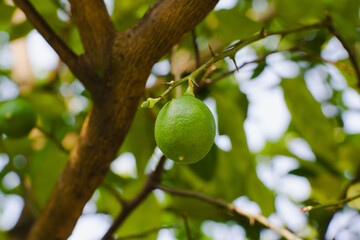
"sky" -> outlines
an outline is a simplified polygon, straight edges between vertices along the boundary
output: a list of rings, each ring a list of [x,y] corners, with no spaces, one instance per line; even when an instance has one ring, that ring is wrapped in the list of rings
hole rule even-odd
[[[282,89],[276,86],[280,81],[282,77],[290,78],[296,76],[300,70],[298,65],[285,59],[281,53],[272,55],[266,60],[269,66],[262,74],[252,81],[244,81],[252,75],[253,66],[249,65],[234,75],[240,84],[240,90],[246,93],[250,102],[247,119],[244,126],[250,150],[255,153],[261,151],[267,141],[275,141],[281,137],[289,125],[291,118],[284,101]],[[274,223],[280,226],[287,225],[292,231],[303,231],[307,223],[306,217],[292,201],[300,202],[308,198],[310,194],[310,185],[306,178],[288,174],[292,170],[297,168],[298,162],[293,158],[278,156],[271,163],[265,161],[257,165],[257,172],[259,177],[269,189],[273,189],[278,195],[275,203],[277,211],[268,218]],[[332,87],[344,91],[343,97],[344,103],[350,108],[343,113],[344,129],[346,133],[360,133],[360,95],[355,91],[347,86],[346,81],[341,75],[336,68],[330,65],[326,65],[308,72],[305,78],[306,83],[313,96],[319,101],[329,98],[330,91],[324,85],[324,71],[330,71],[332,78]],[[95,240],[100,238],[111,224],[110,216],[96,213],[96,206],[90,201],[84,209],[85,215],[80,218],[69,240]],[[27,37],[28,53],[35,74],[41,74],[54,68],[58,62],[58,56],[36,31],[32,31]],[[240,226],[206,221],[202,226],[203,233],[216,240],[245,239],[245,230]],[[23,206],[23,200],[15,195],[0,195],[0,204],[4,208],[0,215],[0,229],[9,229],[15,224]],[[348,226],[355,229],[360,229],[358,225],[352,224],[353,218],[360,219],[353,209],[345,209],[336,214],[327,234],[327,239],[332,239],[340,230],[342,239],[352,239],[346,231],[341,230],[343,226]],[[118,174],[136,177],[136,160],[131,153],[123,153],[111,165],[111,169]],[[336,61],[347,57],[347,53],[334,37],[328,44],[322,53],[322,57],[332,61]],[[293,139],[289,145],[289,150],[298,156],[313,162],[315,157],[307,143],[301,139]],[[2,79],[1,83],[0,94],[3,98],[11,98],[19,93],[9,80]],[[239,66],[243,62],[256,59],[255,51],[249,46],[236,53],[236,60]],[[243,195],[233,201],[235,206],[245,208],[255,212],[261,211],[258,205]],[[215,144],[224,151],[231,151],[231,142],[228,136],[216,134]],[[168,60],[155,64],[153,71],[157,73],[166,74],[171,70]],[[159,232],[158,240],[169,240],[174,239],[174,231],[170,229],[164,229]],[[238,0],[220,0],[215,10],[231,8],[236,4]],[[80,111],[87,106],[86,100],[80,98],[74,101],[71,108],[74,112]],[[0,52],[0,64],[4,67],[4,58],[11,59],[9,47],[5,47]],[[270,230],[263,230],[262,239],[279,239],[278,235]],[[217,121],[216,108],[216,102],[210,98],[204,101],[213,113]],[[147,171],[153,170],[161,150],[157,149],[156,153],[150,162]],[[19,179],[10,174],[4,181],[8,184],[18,184]],[[270,46],[279,40],[275,36],[263,40],[265,45]],[[262,0],[254,0],[254,7],[261,10],[267,2]],[[76,90],[79,86],[70,86],[63,86],[63,95]],[[0,171],[9,160],[3,153],[0,157]],[[337,110],[330,107],[324,108],[324,112],[330,116]],[[112,12],[113,4],[112,0],[107,0],[108,11]],[[163,198],[163,193],[154,192],[160,202]],[[154,77],[150,76],[147,87],[153,83]],[[228,61],[229,67],[233,67],[232,62]],[[173,167],[170,162],[166,168]]]

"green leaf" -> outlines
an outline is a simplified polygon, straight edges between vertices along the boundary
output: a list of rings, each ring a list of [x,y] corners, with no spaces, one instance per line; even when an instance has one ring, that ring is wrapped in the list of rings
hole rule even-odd
[[[83,45],[82,44],[80,35],[78,30],[75,25],[69,29],[68,38],[68,45],[72,47],[71,48],[76,54],[80,55],[84,53]],[[82,95],[91,99],[90,94],[91,93],[84,93]],[[87,91],[86,89],[85,91]]]
[[[54,0],[46,1],[38,0],[30,0],[30,1],[43,18],[46,19],[47,24],[51,26],[53,30],[57,31],[61,30],[61,28],[66,26],[67,24],[59,19],[58,14],[58,9],[59,11],[61,5],[59,0]]]
[[[13,13],[15,9],[15,7],[10,6],[6,4],[2,1],[0,1],[0,31],[6,30],[11,22],[11,20]]]
[[[204,220],[211,219],[217,221],[225,221],[231,219],[227,212],[222,209],[220,209],[216,206],[207,202],[194,198],[189,198],[180,196],[170,195],[169,198],[169,202],[167,205],[168,210],[175,213],[180,217],[182,213],[186,213],[189,217],[197,219]],[[201,193],[201,191],[196,191]]]
[[[346,198],[351,198],[359,195],[360,193],[360,183],[357,183],[350,186],[347,191]],[[358,198],[354,200],[349,202],[348,205],[353,208],[360,210],[360,198]]]
[[[201,178],[206,181],[210,181],[214,176],[217,166],[217,153],[219,150],[215,144],[214,144],[207,155],[206,154],[205,158],[198,162],[189,165],[189,168],[196,174]]]
[[[138,109],[131,127],[120,150],[120,154],[125,152],[129,152],[133,153],[136,159],[138,174],[143,175],[146,166],[155,149],[156,145],[154,137],[154,121],[151,115],[150,110],[146,109],[138,108]]]
[[[10,41],[13,41],[19,38],[26,36],[33,28],[33,27],[28,21],[24,21],[18,24],[12,25],[11,26],[8,31],[8,32],[10,36]]]
[[[340,60],[337,63],[337,68],[346,80],[348,85],[352,88],[357,89],[358,85],[358,80],[354,71],[351,63],[349,59],[347,57],[346,59]]]
[[[306,49],[311,52],[316,53],[320,55],[323,48],[323,46],[328,39],[328,32],[325,30],[320,31],[316,32],[316,34],[314,38],[307,42],[306,43],[303,48]],[[318,59],[311,57],[310,56],[310,60],[312,60],[317,61]]]
[[[339,146],[339,160],[336,165],[336,167],[342,171],[347,171],[351,174],[356,174],[356,168],[357,170],[359,165],[360,167],[360,158],[359,160],[360,152],[360,144],[350,143],[346,143],[348,144],[343,144]]]
[[[232,9],[223,9],[212,13],[208,16],[207,21],[209,25],[215,25],[213,27],[215,31],[216,37],[222,41],[226,45],[230,44],[233,41],[243,39],[248,37],[257,32],[262,28],[261,24],[250,19],[241,11],[237,7]]]
[[[330,119],[325,117],[322,112],[320,103],[316,101],[307,88],[303,79],[299,78],[293,79],[282,79],[281,85],[284,91],[284,97],[288,108],[292,116],[292,122],[295,128],[298,132],[309,144],[314,152],[326,161],[334,163],[336,161],[338,148],[334,133],[336,125],[334,119]]]
[[[294,0],[290,1],[284,0],[275,0],[276,15],[276,19],[280,21],[283,26],[287,27],[296,25],[301,24],[307,24],[312,23],[321,19],[325,12],[326,7],[321,0],[314,1],[312,0]]]
[[[49,141],[45,147],[45,148],[38,152],[33,154],[30,160],[29,173],[31,184],[31,188],[33,199],[37,206],[41,209],[43,208],[64,166],[68,157],[67,154],[60,150],[56,145]]]
[[[131,214],[125,221],[119,230],[115,234],[120,238],[124,236],[134,235],[145,231],[160,227],[162,223],[162,211],[157,200],[153,194],[150,194]],[[157,233],[153,233],[155,234],[150,234],[145,237],[140,239],[149,240],[153,240],[157,239]]]
[[[257,202],[265,215],[270,215],[274,210],[273,202],[274,198],[273,193],[268,189],[264,185],[257,177],[254,159],[248,148],[245,132],[243,126],[247,113],[248,101],[245,95],[240,91],[236,82],[231,78],[227,78],[215,84],[216,88],[212,88],[211,96],[215,98],[217,108],[219,133],[228,135],[231,141],[232,147],[230,152],[219,151],[217,173],[213,183],[213,187],[218,189],[217,196],[221,196],[227,200],[231,201],[243,194],[247,195],[251,200]]]
[[[359,26],[360,23],[359,16],[360,1],[354,0],[344,0],[342,1],[333,1],[330,7],[333,18],[333,22],[336,30],[347,42],[351,47],[359,41],[360,41],[360,34],[358,30],[352,26]]]
[[[308,177],[315,177],[319,175],[314,171],[315,170],[311,168],[301,167],[296,169],[295,169],[289,172],[289,174],[291,174],[299,176]]]
[[[259,76],[264,70],[267,65],[265,60],[263,60],[258,63],[256,68],[255,68],[253,73],[250,79],[253,79]]]
[[[156,1],[153,0],[136,0],[132,1],[114,1],[114,11],[112,17],[114,21],[115,25],[118,30],[124,30],[135,25],[142,16],[143,16],[150,5]]]
[[[3,152],[8,154],[10,158],[12,158],[20,154],[25,156],[29,155],[33,152],[31,144],[32,144],[32,140],[26,137],[21,137],[23,138],[8,138],[0,140],[2,142],[0,145],[0,150]]]
[[[38,90],[39,91],[34,91],[32,94],[27,96],[26,99],[28,101],[32,104],[36,111],[36,112],[42,116],[49,117],[56,117],[59,115],[63,114],[66,110],[64,100],[61,96],[54,93]]]
[[[343,179],[340,178],[331,174],[324,173],[314,178],[308,177],[308,179],[312,188],[312,192],[311,194],[313,198],[322,203],[326,203],[330,201],[334,201],[338,199],[338,194],[333,194],[336,193],[341,193],[343,190]]]
[[[115,194],[120,194],[118,193],[113,193],[118,191],[114,185],[108,184],[112,189],[110,191],[109,187],[100,186],[98,189],[99,196],[96,202],[97,208],[97,212],[104,213],[111,215],[112,217],[116,217],[118,215],[122,208],[121,203]]]

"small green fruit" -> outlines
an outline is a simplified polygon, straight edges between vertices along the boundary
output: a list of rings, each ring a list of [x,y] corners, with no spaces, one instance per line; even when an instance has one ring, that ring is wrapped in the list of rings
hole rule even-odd
[[[16,99],[5,103],[0,107],[0,132],[4,133],[10,138],[17,138],[21,137],[26,136],[35,125],[36,123],[36,116],[35,112],[33,108],[29,103],[25,101],[20,99]]]
[[[157,117],[155,125],[155,139],[158,146],[165,156],[176,162],[189,164],[190,163],[194,163],[204,158],[211,148],[213,144],[216,132],[215,120],[211,112],[203,102],[190,95],[186,95],[175,99],[174,99],[169,102],[162,108]]]

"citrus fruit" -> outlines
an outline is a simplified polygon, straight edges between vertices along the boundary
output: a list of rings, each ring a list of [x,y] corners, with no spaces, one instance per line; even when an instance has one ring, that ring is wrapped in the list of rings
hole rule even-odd
[[[18,99],[4,103],[0,108],[0,132],[5,133],[8,137],[13,138],[18,138],[27,135],[30,131],[35,125],[36,121],[36,116],[35,112],[33,108],[29,103],[24,100]]]
[[[170,101],[162,108],[157,117],[155,124],[155,139],[158,146],[166,157],[176,162],[189,164],[196,162],[204,158],[211,148],[214,141],[216,130],[214,117],[206,105],[201,101],[190,95],[186,95],[174,99]]]

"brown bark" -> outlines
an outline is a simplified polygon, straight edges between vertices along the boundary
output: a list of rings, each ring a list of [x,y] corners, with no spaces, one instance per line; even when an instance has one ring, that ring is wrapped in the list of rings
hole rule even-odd
[[[86,55],[90,61],[93,68],[94,66],[98,75],[101,76],[105,73],[110,55],[108,49],[115,31],[115,30],[107,11],[103,0],[70,0],[72,16],[78,28]]]
[[[83,125],[79,139],[75,147],[71,152],[69,160],[58,181],[42,213],[34,225],[28,237],[31,240],[66,239],[71,233],[81,213],[84,206],[103,179],[123,140],[130,126],[152,66],[186,33],[195,27],[216,5],[217,0],[159,0],[152,6],[144,17],[135,27],[124,32],[115,32],[102,0],[70,0],[72,7],[72,13],[79,30],[86,53],[80,58],[73,54],[54,34],[50,28],[39,31],[44,37],[51,31],[50,38],[45,38],[55,49],[63,61],[68,64],[78,78],[82,81],[92,94],[94,102],[94,107]],[[38,21],[39,17],[33,9],[28,10],[29,5],[27,0],[14,0],[21,7],[35,27],[41,29],[48,25],[43,21]],[[74,61],[77,65],[74,70]]]

